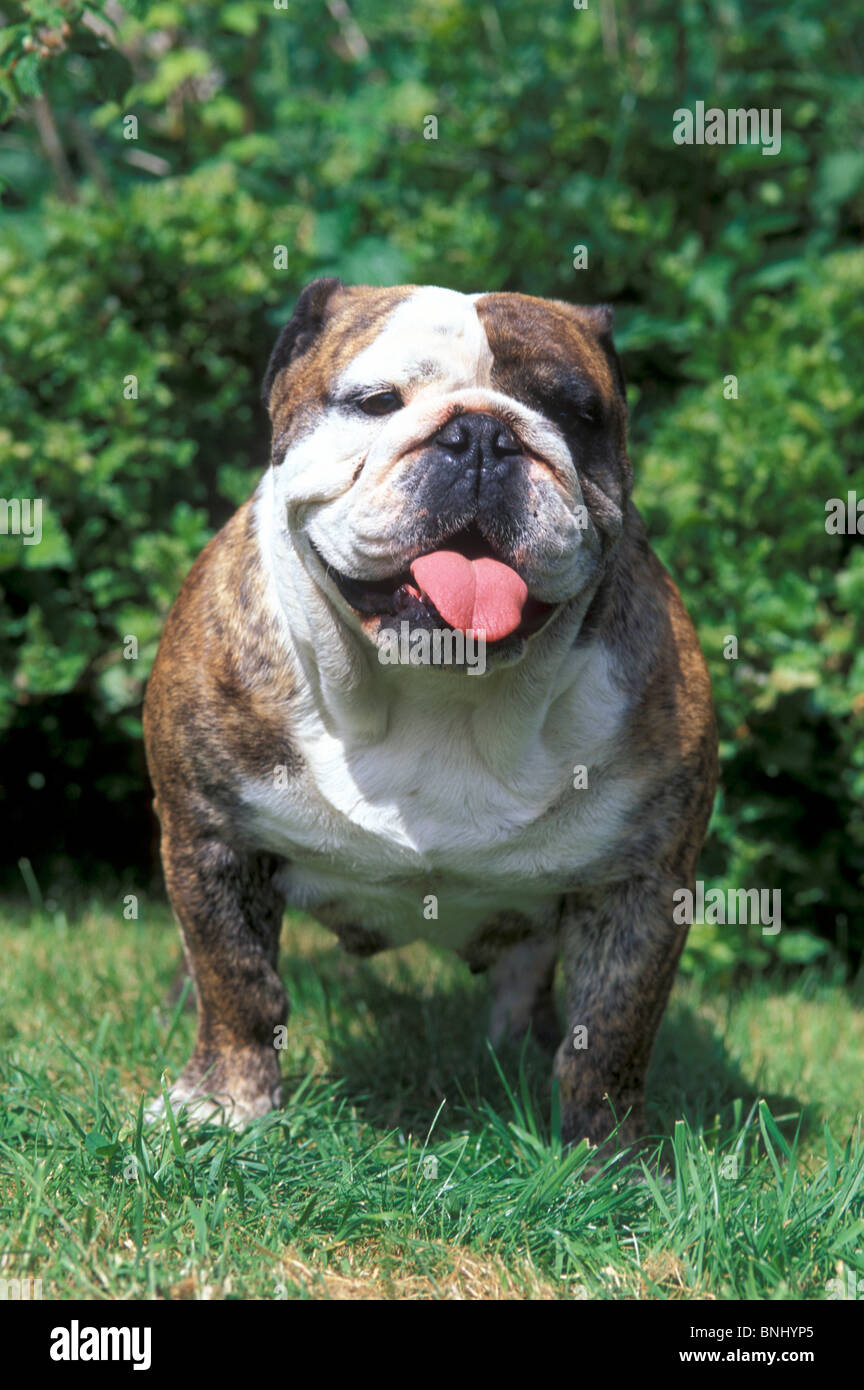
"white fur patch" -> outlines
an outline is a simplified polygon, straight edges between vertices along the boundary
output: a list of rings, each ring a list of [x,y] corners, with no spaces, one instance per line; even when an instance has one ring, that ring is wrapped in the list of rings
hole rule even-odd
[[[642,781],[615,761],[627,703],[610,678],[605,651],[599,645],[574,656],[567,689],[537,719],[537,710],[520,710],[505,682],[488,688],[482,705],[459,698],[472,682],[424,670],[389,701],[386,733],[370,744],[328,731],[311,710],[293,735],[306,765],[301,777],[284,788],[246,781],[241,792],[262,845],[291,860],[282,880],[292,903],[313,912],[319,903],[341,903],[340,919],[384,930],[397,944],[421,937],[454,947],[464,945],[478,925],[495,913],[512,909],[539,920],[552,914],[557,898],[577,873],[608,852],[621,835],[626,814],[634,806]],[[588,767],[588,787],[573,787],[575,765]],[[437,899],[437,917],[423,917],[429,894]]]
[[[269,596],[299,688],[286,715],[286,731],[303,760],[303,771],[289,782],[247,781],[241,791],[259,845],[287,858],[283,881],[290,903],[311,911],[327,903],[327,919],[382,930],[397,944],[424,937],[459,949],[482,923],[501,911],[521,911],[539,923],[554,917],[562,891],[621,841],[643,783],[620,748],[628,711],[602,643],[572,649],[584,606],[532,639],[524,660],[474,679],[426,668],[381,666],[372,644],[325,586],[307,540],[310,535],[328,560],[349,575],[384,578],[404,565],[404,518],[394,510],[389,475],[407,451],[420,445],[453,408],[509,410],[523,439],[572,483],[546,482],[552,545],[544,561],[549,603],[578,595],[593,538],[573,531],[573,508],[582,501],[578,478],[563,436],[543,416],[491,389],[492,355],[472,297],[425,287],[396,307],[376,340],[361,351],[334,387],[395,385],[405,392],[405,408],[382,420],[330,408],[317,428],[296,444],[260,485],[254,504],[262,559],[269,578]],[[573,787],[575,766],[588,769],[588,787]]]
[[[421,287],[395,308],[381,333],[351,363],[341,378],[341,384],[366,385],[370,383],[392,384],[404,389],[424,379],[438,392],[490,386],[493,356],[472,297],[439,287]]]

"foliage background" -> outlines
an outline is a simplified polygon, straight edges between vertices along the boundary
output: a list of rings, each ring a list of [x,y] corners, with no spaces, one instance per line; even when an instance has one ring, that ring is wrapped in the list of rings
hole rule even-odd
[[[251,491],[268,456],[267,426],[257,395],[270,347],[302,284],[319,273],[370,284],[410,281],[613,302],[629,385],[637,499],[698,627],[711,668],[721,728],[724,780],[704,861],[704,877],[721,885],[782,888],[785,931],[773,938],[701,930],[692,949],[719,969],[805,959],[834,948],[856,963],[864,950],[864,537],[826,535],[825,501],[864,484],[861,468],[864,383],[864,40],[856,1],[779,3],[591,0],[587,10],[515,0],[329,0],[325,3],[8,4],[0,0],[2,240],[0,244],[0,496],[44,498],[42,544],[0,535],[0,805],[11,884],[24,856],[45,892],[59,894],[83,878],[137,887],[153,873],[153,833],[140,737],[140,696],[167,611],[199,547]],[[696,102],[782,110],[782,153],[769,159],[756,147],[674,147],[671,112]],[[574,245],[588,245],[589,269],[573,270]],[[126,634],[139,638],[139,660],[122,659]],[[723,659],[725,635],[738,635],[739,660]],[[723,399],[726,374],[738,376],[739,400]],[[288,269],[274,270],[274,245],[288,246]],[[124,116],[138,116],[138,140],[124,139]],[[424,139],[424,117],[438,116],[438,140]],[[123,398],[127,375],[139,377],[139,399]]]

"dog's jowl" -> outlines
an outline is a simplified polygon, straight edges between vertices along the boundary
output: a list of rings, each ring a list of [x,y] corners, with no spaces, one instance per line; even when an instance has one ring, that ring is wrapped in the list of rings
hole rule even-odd
[[[465,295],[434,287],[367,288],[324,278],[306,288],[273,351],[264,389],[273,431],[272,464],[251,498],[198,557],[168,621],[145,701],[145,734],[161,824],[164,870],[198,995],[196,1048],[172,1095],[202,1111],[217,1104],[238,1124],[279,1104],[278,1036],[289,1007],[276,962],[285,905],[312,913],[361,956],[421,938],[445,944],[492,981],[491,1037],[534,1035],[554,1045],[565,1139],[606,1140],[618,1116],[623,1141],[640,1137],[646,1067],[688,927],[673,920],[673,892],[692,885],[716,783],[716,735],[708,676],[692,625],[632,506],[623,380],[611,337],[611,311],[508,293]],[[552,976],[561,958],[567,1017],[556,1019]]]

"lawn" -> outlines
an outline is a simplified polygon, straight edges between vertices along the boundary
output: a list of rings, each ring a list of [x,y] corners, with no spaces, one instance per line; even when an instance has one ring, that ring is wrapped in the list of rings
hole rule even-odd
[[[533,1046],[494,1057],[485,1041],[486,985],[452,957],[420,945],[363,963],[344,956],[328,934],[304,918],[285,920],[282,967],[294,1004],[284,1061],[286,1108],[239,1133],[213,1125],[195,1128],[170,1116],[155,1127],[142,1127],[142,1103],[179,1071],[192,1044],[195,1015],[165,1001],[180,953],[168,907],[149,905],[135,922],[104,901],[77,911],[8,907],[0,925],[3,962],[0,1121],[0,1254],[3,1277],[41,1279],[42,1298],[700,1299],[821,1299],[864,1280],[864,1152],[860,1120],[864,1027],[861,992],[846,988],[825,966],[757,979],[737,988],[692,970],[679,981],[658,1042],[649,1083],[649,1118],[668,1155],[665,1178],[616,1160],[587,1180],[585,1147],[563,1153],[556,1137],[548,1062]]]

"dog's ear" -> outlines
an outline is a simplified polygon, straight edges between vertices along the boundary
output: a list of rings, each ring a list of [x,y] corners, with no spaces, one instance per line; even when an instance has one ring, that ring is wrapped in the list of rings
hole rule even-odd
[[[274,380],[281,371],[310,347],[322,329],[328,304],[335,291],[344,288],[343,282],[335,277],[321,277],[308,284],[299,296],[291,319],[282,329],[270,358],[262,389],[263,405],[268,406]]]
[[[595,325],[599,340],[606,353],[615,383],[626,406],[626,382],[621,360],[613,341],[614,309],[608,303],[590,307],[589,313]]]
[[[613,340],[614,308],[607,304],[592,306],[580,306],[565,304],[569,311],[576,315],[580,322],[596,336],[608,360],[614,383],[626,406],[626,383],[622,365]],[[557,303],[564,304],[564,300]]]

